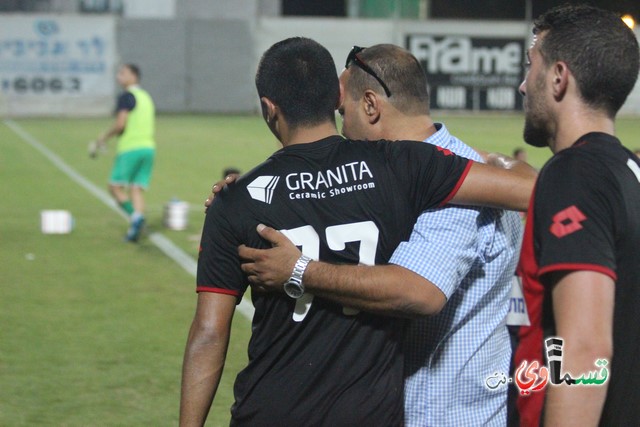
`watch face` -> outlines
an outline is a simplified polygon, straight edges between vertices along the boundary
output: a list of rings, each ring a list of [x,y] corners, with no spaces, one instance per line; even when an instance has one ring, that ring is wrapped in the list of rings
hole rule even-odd
[[[304,293],[304,289],[301,285],[301,284],[293,282],[288,282],[284,284],[284,290],[287,295],[292,298],[297,299],[301,297]]]

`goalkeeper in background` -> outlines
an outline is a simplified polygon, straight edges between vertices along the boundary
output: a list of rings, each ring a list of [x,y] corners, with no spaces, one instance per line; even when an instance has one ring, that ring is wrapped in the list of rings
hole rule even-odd
[[[139,86],[140,70],[135,64],[125,64],[119,67],[117,75],[117,82],[125,89],[117,101],[115,122],[90,145],[89,152],[91,157],[96,157],[98,150],[105,148],[108,140],[113,136],[117,136],[117,153],[113,166],[109,182],[109,188],[110,192],[119,205],[130,216],[130,226],[126,235],[126,241],[137,242],[144,224],[144,192],[148,187],[152,173],[155,154],[154,130],[155,126],[155,109],[153,101],[149,94]]]

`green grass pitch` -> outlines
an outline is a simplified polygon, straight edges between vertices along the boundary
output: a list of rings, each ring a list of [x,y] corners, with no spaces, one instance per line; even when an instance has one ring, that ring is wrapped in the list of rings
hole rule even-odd
[[[0,290],[0,426],[141,426],[168,426],[177,424],[181,365],[185,340],[195,306],[194,277],[160,252],[145,236],[138,245],[123,243],[126,221],[22,139],[3,121],[0,128]],[[148,192],[148,233],[161,233],[195,260],[203,218],[203,204],[213,182],[221,178],[223,168],[233,166],[246,172],[280,147],[258,116],[160,115],[157,120],[158,157],[151,188]],[[93,161],[87,157],[87,143],[109,125],[110,118],[98,119],[21,119],[14,122],[92,184],[105,189],[115,147]],[[522,146],[522,115],[433,115],[436,120],[444,121],[451,132],[476,148],[510,154],[515,147]],[[235,317],[226,370],[209,417],[208,426],[228,425],[234,376],[244,366],[251,323],[241,315]],[[67,209],[75,217],[75,229],[69,235],[45,235],[40,232],[40,211],[46,209]],[[173,197],[191,203],[188,228],[183,231],[170,231],[162,226],[163,206]],[[640,148],[640,120],[618,119],[618,135],[631,148]],[[550,155],[549,150],[527,147],[530,163],[539,168]]]

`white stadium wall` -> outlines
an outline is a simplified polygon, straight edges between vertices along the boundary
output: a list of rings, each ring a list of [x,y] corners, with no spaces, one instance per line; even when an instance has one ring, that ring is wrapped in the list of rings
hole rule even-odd
[[[251,12],[242,18],[238,8],[228,10],[225,14],[195,16],[194,7],[206,0],[192,0],[186,3],[176,3],[175,17],[170,19],[75,15],[0,15],[0,114],[8,116],[53,115],[105,115],[111,113],[117,92],[114,75],[117,63],[132,62],[141,66],[143,86],[149,90],[161,112],[250,113],[259,111],[254,85],[254,75],[261,54],[274,43],[287,37],[302,36],[313,38],[329,49],[339,71],[343,68],[346,56],[353,45],[368,46],[380,43],[394,43],[410,49],[428,71],[433,109],[511,111],[521,109],[522,100],[516,89],[522,79],[522,66],[524,51],[530,42],[531,25],[523,22],[417,21],[362,19],[257,17],[258,7],[248,8]],[[623,109],[622,114],[640,114],[640,83],[634,90]],[[242,0],[239,4],[256,6],[252,0]]]

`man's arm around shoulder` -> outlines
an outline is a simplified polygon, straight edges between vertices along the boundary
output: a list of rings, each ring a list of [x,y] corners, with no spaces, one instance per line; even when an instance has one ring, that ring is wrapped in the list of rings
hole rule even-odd
[[[526,211],[528,207],[529,202],[537,176],[536,170],[525,164],[515,168],[501,168],[480,163],[474,162],[460,187],[451,200],[451,204],[488,206],[503,209]]]
[[[302,280],[306,290],[312,294],[337,302],[347,307],[375,313],[405,317],[413,317],[436,314],[440,311],[446,302],[446,297],[438,287],[421,276],[408,269],[395,265],[378,265],[374,266],[354,265],[336,265],[313,260],[306,268]],[[239,248],[239,256],[246,261],[241,266],[251,283],[272,290],[282,290],[282,286],[290,277],[301,252],[286,236],[272,228],[260,225],[257,232],[274,246],[270,249],[256,249],[243,246]]]
[[[205,292],[199,292],[196,312],[190,329],[183,362],[180,410],[180,427],[203,426],[206,419],[223,371],[229,339],[231,323],[236,304],[236,297],[231,295]]]
[[[354,265],[338,265],[321,262],[311,262],[302,278],[305,286],[312,294],[334,300],[346,306],[370,312],[405,317],[418,317],[426,315],[435,315],[441,311],[447,300],[443,292],[430,281],[408,269],[397,265],[378,265],[374,266]]]

